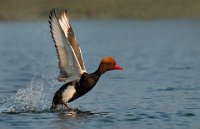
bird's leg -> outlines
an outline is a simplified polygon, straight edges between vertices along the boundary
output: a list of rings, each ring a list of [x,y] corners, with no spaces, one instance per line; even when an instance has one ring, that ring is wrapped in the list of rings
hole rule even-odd
[[[69,109],[70,108],[67,104],[67,103],[62,104],[67,108]]]

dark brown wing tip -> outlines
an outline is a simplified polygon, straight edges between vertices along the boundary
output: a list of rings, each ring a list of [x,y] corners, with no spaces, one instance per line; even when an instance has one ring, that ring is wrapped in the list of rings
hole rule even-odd
[[[52,19],[53,16],[56,16],[56,9],[54,8],[50,10],[49,19]]]
[[[49,24],[51,22],[52,18],[52,17],[56,17],[58,19],[57,15],[60,17],[61,14],[65,13],[68,18],[69,14],[67,9],[65,9],[65,10],[61,12],[57,9],[56,8],[52,8],[50,11],[49,18]]]
[[[52,27],[52,18],[55,17],[57,18],[56,13],[56,9],[54,8],[50,10],[49,19],[50,20],[48,20],[51,34],[51,36],[54,42],[55,42],[55,40],[53,36]]]
[[[66,8],[65,11],[64,11],[67,16],[68,16],[68,10]]]
[[[66,9],[62,11],[61,11],[60,15],[64,15],[65,14],[68,20],[69,18],[69,14],[67,9]]]
[[[51,27],[52,25],[51,21],[52,23],[52,18],[55,17],[56,17],[56,13],[55,8],[51,9],[50,11],[48,23],[49,22],[50,29],[51,28],[53,27]]]

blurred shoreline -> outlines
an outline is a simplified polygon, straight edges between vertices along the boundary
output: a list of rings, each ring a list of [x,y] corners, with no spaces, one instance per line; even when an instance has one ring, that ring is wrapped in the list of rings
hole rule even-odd
[[[49,12],[51,8],[68,9],[70,13],[70,17],[74,19],[141,19],[145,20],[146,19],[177,18],[200,18],[200,1],[196,0],[0,0],[1,4],[0,5],[0,21],[23,20],[44,20],[48,19]]]

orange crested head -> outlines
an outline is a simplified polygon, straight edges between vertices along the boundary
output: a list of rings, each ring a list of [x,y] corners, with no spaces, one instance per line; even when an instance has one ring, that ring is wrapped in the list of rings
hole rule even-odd
[[[114,58],[110,56],[105,56],[107,57],[102,58],[99,68],[99,69],[101,73],[105,73],[106,71],[115,70],[123,70],[123,68],[121,68],[118,64],[117,66],[116,62]]]

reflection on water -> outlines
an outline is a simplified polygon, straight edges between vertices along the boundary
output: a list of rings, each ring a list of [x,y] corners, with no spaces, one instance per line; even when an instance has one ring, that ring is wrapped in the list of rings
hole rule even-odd
[[[84,111],[77,108],[74,109],[62,110],[57,112],[58,116],[62,119],[68,119],[75,118],[79,119],[84,118],[90,116],[97,116],[95,117],[100,116],[104,116],[110,113],[106,112],[93,113],[90,111]]]

